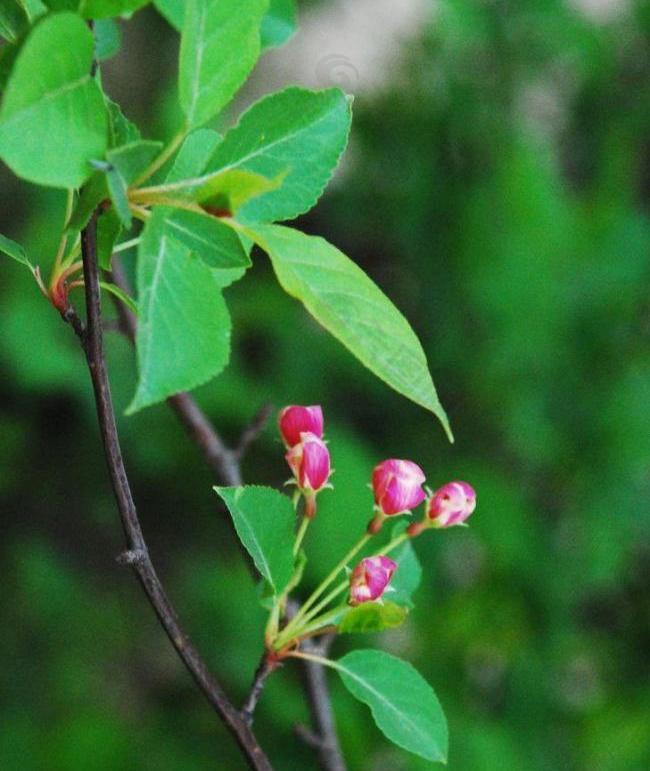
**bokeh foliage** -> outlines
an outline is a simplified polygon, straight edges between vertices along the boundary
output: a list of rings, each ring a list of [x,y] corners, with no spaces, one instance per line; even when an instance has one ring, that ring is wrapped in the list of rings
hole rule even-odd
[[[466,477],[478,490],[479,504],[470,529],[426,536],[416,545],[426,573],[406,626],[362,641],[407,656],[434,686],[450,719],[450,768],[459,771],[587,771],[643,771],[649,767],[648,616],[650,461],[650,405],[648,167],[650,20],[646,4],[629,2],[612,20],[599,25],[560,0],[480,3],[458,0],[443,4],[409,55],[408,77],[374,97],[356,99],[351,162],[343,178],[300,227],[326,236],[358,261],[396,301],[422,338],[458,441],[451,448],[432,418],[375,381],[281,292],[263,260],[226,294],[235,324],[233,363],[198,396],[225,434],[233,437],[262,401],[324,404],[337,491],[326,494],[309,539],[311,577],[323,574],[369,518],[369,470],[383,456],[410,456],[426,468],[431,485]],[[182,770],[243,767],[240,758],[177,662],[130,574],[112,563],[122,543],[100,451],[88,381],[76,342],[22,271],[4,263],[0,288],[3,328],[0,338],[0,493],[3,511],[1,561],[0,767],[11,769]],[[202,460],[163,406],[121,420],[125,453],[152,553],[193,637],[235,695],[243,696],[259,655],[264,617]],[[278,768],[314,768],[314,757],[292,736],[292,725],[308,718],[295,666],[271,678],[257,717],[258,732]],[[2,170],[0,231],[24,241],[32,254],[51,255],[64,204],[60,194],[20,185]],[[338,724],[351,769],[419,769],[419,761],[387,746],[360,706],[332,679]],[[155,24],[158,72],[175,56],[172,32],[145,10],[123,29],[129,47],[105,69],[142,65],[146,84],[153,54],[142,29]],[[175,129],[164,78],[156,77],[153,94],[118,94],[126,109],[163,137]],[[247,481],[277,485],[288,475],[272,427],[245,460]],[[113,335],[107,341],[117,407],[123,412],[134,389],[133,355],[126,342]],[[342,656],[349,643],[341,639],[334,653]]]

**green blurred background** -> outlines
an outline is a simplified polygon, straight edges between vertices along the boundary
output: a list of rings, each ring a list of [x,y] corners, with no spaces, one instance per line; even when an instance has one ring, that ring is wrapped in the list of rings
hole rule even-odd
[[[279,289],[264,258],[226,294],[235,324],[232,365],[197,395],[226,437],[233,439],[260,404],[322,403],[337,474],[308,537],[311,582],[333,564],[345,544],[355,539],[370,515],[369,473],[378,459],[410,456],[425,468],[431,486],[462,477],[477,487],[479,504],[470,528],[425,535],[416,545],[426,571],[415,609],[403,628],[379,636],[335,642],[335,656],[352,645],[379,646],[410,659],[435,687],[449,717],[451,771],[646,771],[650,767],[649,608],[650,548],[650,222],[650,5],[632,0],[455,0],[443,3],[343,1],[301,4],[302,29],[288,48],[265,55],[237,107],[289,80],[323,86],[339,83],[355,94],[355,123],[345,164],[318,208],[298,224],[308,232],[322,233],[360,263],[402,309],[421,337],[457,438],[451,447],[433,418],[377,382]],[[167,771],[244,768],[238,753],[169,647],[131,574],[113,562],[123,543],[100,448],[86,368],[74,337],[37,293],[27,273],[8,263],[1,265],[0,493],[2,524],[0,547],[0,769]],[[242,699],[261,651],[263,612],[211,488],[215,481],[169,411],[161,406],[120,421],[125,455],[152,555],[191,635],[236,699]],[[168,136],[177,126],[174,85],[177,36],[151,9],[122,25],[123,49],[103,67],[108,90],[152,136]],[[314,756],[293,737],[292,725],[309,720],[295,665],[270,679],[255,720],[259,736],[278,769],[315,769]],[[21,240],[47,266],[64,206],[61,194],[24,186],[3,169],[0,173],[0,232]],[[428,765],[388,744],[374,727],[368,711],[331,681],[340,737],[351,769],[415,771]],[[246,481],[279,485],[288,475],[273,424],[244,461]],[[107,342],[111,375],[120,416],[134,389],[133,351],[115,334]]]

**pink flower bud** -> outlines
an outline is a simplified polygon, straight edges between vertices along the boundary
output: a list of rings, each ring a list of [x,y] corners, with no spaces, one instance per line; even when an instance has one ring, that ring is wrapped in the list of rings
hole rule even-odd
[[[468,483],[461,481],[455,481],[446,484],[434,493],[427,505],[427,515],[436,527],[449,527],[461,524],[472,514],[476,506],[476,494],[473,488]]]
[[[328,448],[321,438],[309,432],[302,432],[300,442],[288,450],[285,457],[294,475],[299,488],[304,491],[317,492],[326,485],[330,475],[330,457]]]
[[[323,416],[321,406],[301,406],[293,405],[285,407],[280,413],[279,418],[279,429],[286,447],[293,447],[301,441],[301,434],[306,433],[310,433],[322,439],[323,431]]]
[[[350,575],[350,605],[357,605],[369,601],[373,601],[380,598],[388,586],[398,565],[388,557],[381,555],[362,559]]]
[[[372,484],[376,508],[385,515],[390,516],[407,512],[417,506],[425,499],[426,495],[422,487],[425,477],[421,468],[412,461],[406,460],[389,459],[377,465],[373,471]]]

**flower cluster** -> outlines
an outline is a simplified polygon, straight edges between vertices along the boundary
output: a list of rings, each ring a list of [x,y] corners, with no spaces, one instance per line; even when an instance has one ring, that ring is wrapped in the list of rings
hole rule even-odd
[[[372,472],[371,485],[374,498],[374,515],[368,526],[368,537],[379,532],[387,518],[410,513],[425,501],[423,520],[410,525],[398,540],[417,536],[427,529],[452,527],[464,524],[476,508],[476,494],[471,485],[463,481],[449,482],[434,492],[424,487],[425,473],[413,460],[389,459],[378,464]],[[327,486],[332,472],[329,451],[323,438],[324,422],[321,407],[292,405],[282,409],[279,418],[279,430],[287,450],[285,457],[294,477],[293,481],[305,502],[304,517],[311,520],[316,515],[316,495]],[[349,604],[355,606],[366,602],[380,601],[388,587],[398,565],[385,554],[363,558],[351,572],[349,578]],[[393,540],[386,551],[398,544]]]

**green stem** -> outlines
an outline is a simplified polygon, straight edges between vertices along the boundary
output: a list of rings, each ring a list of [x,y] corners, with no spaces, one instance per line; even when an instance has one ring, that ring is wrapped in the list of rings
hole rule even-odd
[[[307,607],[309,602],[304,605],[300,612],[283,631],[282,638],[285,641],[294,637],[298,637],[304,630],[302,625],[307,624],[334,599],[348,588],[349,582],[346,580],[342,582],[329,593],[314,607],[310,609]],[[393,539],[381,550],[381,554],[385,555],[396,548],[409,538],[408,534],[404,532]]]
[[[169,160],[179,147],[186,135],[185,129],[181,130],[162,151],[158,157],[137,177],[130,187],[136,188],[152,176]]]
[[[372,535],[365,533],[361,538],[339,562],[307,600],[292,621],[289,627],[295,627],[302,621],[307,612],[314,604],[327,588],[336,578],[340,571],[344,569],[349,561],[363,548]]]
[[[301,629],[296,637],[302,637],[322,627],[332,624],[333,622],[340,613],[349,609],[350,607],[347,603],[343,603],[319,617],[316,617],[312,622],[308,623]],[[286,639],[285,644],[289,641]]]
[[[307,516],[303,516],[303,519],[300,525],[298,530],[293,548],[293,556],[296,557],[299,551],[306,532],[311,519]]]
[[[287,657],[297,658],[312,661],[334,669],[341,669],[341,666],[336,662],[330,659],[320,656],[299,651],[293,651],[287,654]]]
[[[302,623],[307,623],[316,616],[337,596],[349,587],[349,582],[347,579],[342,582],[329,593],[314,607],[306,613],[302,619]]]

